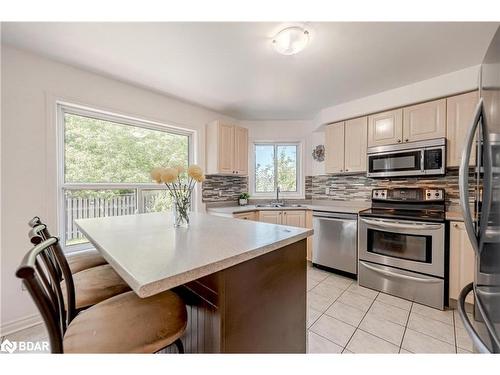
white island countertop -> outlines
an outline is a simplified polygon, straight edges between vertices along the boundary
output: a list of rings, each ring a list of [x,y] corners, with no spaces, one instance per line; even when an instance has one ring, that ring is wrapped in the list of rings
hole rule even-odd
[[[200,278],[262,255],[303,239],[313,234],[311,229],[293,227],[250,221],[237,220],[199,213],[192,213],[189,228],[173,228],[172,213],[167,212],[76,220],[76,224],[89,240],[139,297],[147,297]]]

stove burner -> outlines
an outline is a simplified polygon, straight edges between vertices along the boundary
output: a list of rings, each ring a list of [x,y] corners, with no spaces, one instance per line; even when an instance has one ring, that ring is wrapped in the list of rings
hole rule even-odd
[[[445,222],[445,214],[444,189],[430,188],[394,188],[392,189],[374,189],[372,196],[372,207],[366,210],[360,212],[360,216],[399,219],[406,220],[416,220],[434,222]],[[431,192],[439,197],[435,199],[428,199],[428,193]],[[410,202],[407,197],[411,197]]]

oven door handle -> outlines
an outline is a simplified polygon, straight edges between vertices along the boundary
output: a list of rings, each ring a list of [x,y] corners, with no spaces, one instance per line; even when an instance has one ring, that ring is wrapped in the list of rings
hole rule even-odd
[[[397,229],[418,230],[437,230],[441,229],[443,224],[404,224],[392,222],[373,220],[362,218],[361,221],[369,225],[376,226],[387,229]]]
[[[417,277],[394,272],[379,268],[375,266],[373,266],[363,261],[359,261],[360,264],[369,269],[375,272],[385,275],[385,276],[394,277],[405,279],[422,283],[439,283],[443,281],[441,279],[429,278],[421,278]]]

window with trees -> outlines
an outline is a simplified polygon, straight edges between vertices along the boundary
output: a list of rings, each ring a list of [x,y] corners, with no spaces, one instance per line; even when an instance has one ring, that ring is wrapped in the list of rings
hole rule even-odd
[[[281,192],[285,194],[298,194],[300,189],[299,182],[299,153],[300,149],[298,143],[257,143],[254,145],[255,165],[255,172],[254,179],[255,183],[254,190],[256,194],[265,195],[274,193],[279,186]]]
[[[73,251],[91,246],[77,228],[74,221],[81,218],[86,218],[127,215],[137,213],[162,211],[171,209],[171,198],[163,185],[156,184],[151,181],[150,172],[154,167],[172,165],[182,165],[187,167],[190,161],[191,133],[184,130],[123,117],[64,105],[60,105],[59,112],[62,144],[60,166],[60,233],[66,250]]]

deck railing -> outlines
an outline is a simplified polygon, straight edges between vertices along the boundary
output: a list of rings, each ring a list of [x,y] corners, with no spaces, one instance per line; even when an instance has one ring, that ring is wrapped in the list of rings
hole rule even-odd
[[[79,231],[73,220],[88,218],[93,218],[134,214],[137,208],[136,193],[128,193],[105,198],[99,197],[84,197],[66,196],[65,200],[66,214],[66,242],[85,239]]]

